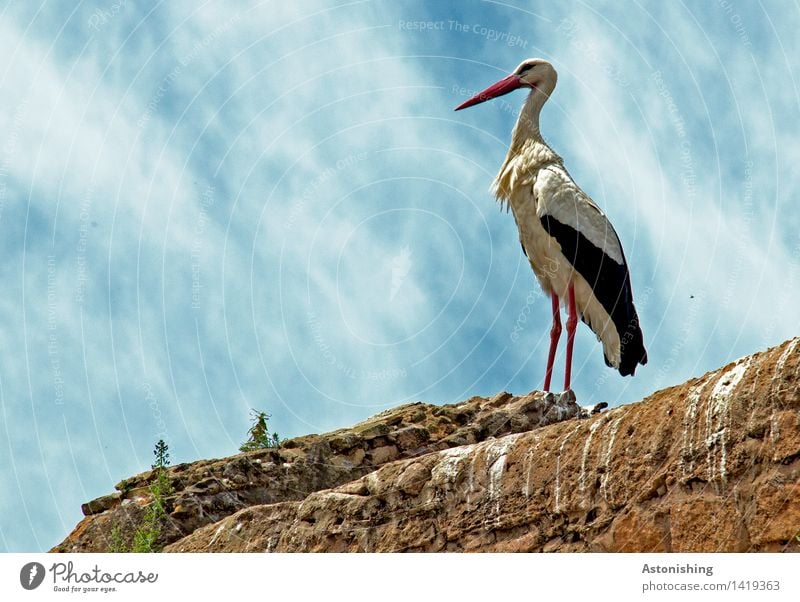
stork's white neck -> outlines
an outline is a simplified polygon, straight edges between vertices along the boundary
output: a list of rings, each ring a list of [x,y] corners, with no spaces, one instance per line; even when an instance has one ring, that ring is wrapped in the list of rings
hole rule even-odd
[[[540,131],[539,121],[542,108],[548,97],[540,90],[534,89],[529,94],[520,112],[520,114],[512,133],[511,149],[517,149],[523,145],[526,140],[543,141]]]
[[[549,96],[542,91],[534,89],[529,95],[524,104],[512,133],[511,144],[503,164],[492,185],[492,189],[498,199],[502,203],[508,201],[515,187],[525,182],[530,182],[529,177],[545,165],[555,162],[560,162],[561,158],[545,143],[541,135],[539,125],[539,117],[542,107]]]

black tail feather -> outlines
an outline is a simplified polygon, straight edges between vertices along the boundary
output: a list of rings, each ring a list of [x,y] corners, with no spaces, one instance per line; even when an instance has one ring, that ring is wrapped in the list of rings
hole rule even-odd
[[[622,376],[634,375],[637,365],[645,365],[648,359],[646,350],[643,341],[643,337],[638,318],[634,310],[633,315],[624,331],[620,332],[621,352],[619,371]]]

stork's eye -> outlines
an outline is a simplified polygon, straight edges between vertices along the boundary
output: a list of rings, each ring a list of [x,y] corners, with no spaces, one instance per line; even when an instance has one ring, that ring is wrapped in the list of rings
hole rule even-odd
[[[520,75],[520,76],[524,74],[528,71],[532,69],[535,65],[531,64],[532,65],[526,65],[521,68],[518,75]]]

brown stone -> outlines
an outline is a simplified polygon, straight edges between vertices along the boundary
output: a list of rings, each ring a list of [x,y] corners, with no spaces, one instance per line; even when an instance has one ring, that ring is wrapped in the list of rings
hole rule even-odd
[[[774,544],[790,546],[796,550],[800,548],[798,538],[800,534],[800,475],[795,461],[795,469],[789,480],[780,477],[765,481],[756,491],[754,507],[749,524],[750,537],[755,545],[765,546],[770,544]]]
[[[350,453],[348,457],[354,466],[359,466],[363,461],[366,455],[366,453],[363,448],[354,448]]]
[[[422,449],[424,445],[426,445],[430,438],[430,433],[424,428],[412,425],[399,430],[394,434],[399,448],[403,451],[413,451]]]
[[[370,457],[370,463],[374,466],[381,465],[394,460],[398,458],[399,454],[397,446],[393,445],[386,445],[371,450],[369,455]]]
[[[696,552],[717,552],[721,551],[742,552],[749,550],[750,545],[742,519],[731,496],[706,495],[676,502],[670,508],[671,541],[675,549]]]
[[[663,516],[643,511],[634,507],[630,511],[619,516],[613,522],[611,526],[611,538],[612,544],[609,551],[622,552],[665,552],[670,551],[670,535],[668,525],[666,525]]]
[[[161,535],[160,543],[169,544],[205,525],[214,524],[241,510],[259,505],[301,500],[313,492],[350,483],[392,461],[414,457],[453,445],[447,438],[452,436],[469,444],[478,441],[473,423],[495,413],[499,397],[491,399],[476,397],[460,404],[439,406],[416,402],[385,411],[349,429],[341,429],[324,435],[305,435],[288,441],[278,449],[261,449],[218,460],[202,460],[170,467],[168,472],[175,494],[171,502],[170,528]],[[119,482],[114,493],[84,504],[84,510],[92,514],[52,551],[107,552],[112,526],[120,524],[125,538],[132,538],[138,518],[129,516],[127,506],[133,501],[139,509],[150,501],[149,483],[155,475],[149,470]],[[544,416],[557,401],[547,399],[538,391],[521,398],[506,394],[504,411],[512,418],[520,413]],[[577,415],[579,409],[576,404],[561,403],[557,412],[551,412],[551,422]],[[528,429],[527,420],[507,420],[506,433]],[[237,532],[228,540],[242,542],[243,533]],[[364,487],[347,485],[360,492]],[[545,424],[548,420],[543,419],[536,424]],[[221,544],[215,539],[214,549]]]
[[[353,448],[362,444],[363,438],[359,434],[351,432],[336,432],[329,437],[328,442],[332,450],[336,452],[345,452]]]
[[[412,463],[404,469],[398,478],[396,486],[399,490],[410,496],[417,496],[420,492],[425,484],[431,477],[431,472],[425,465],[418,463]]]
[[[106,511],[119,504],[122,495],[118,492],[115,492],[86,503],[82,504],[81,508],[84,516],[88,516]]]
[[[352,432],[369,433],[370,448],[361,468],[355,468],[347,456],[333,451],[325,434],[294,448],[291,461],[284,450],[276,451],[255,471],[255,460],[246,455],[215,461],[202,461],[182,470],[178,479],[185,489],[176,495],[179,529],[170,533],[166,552],[314,551],[552,551],[699,552],[800,551],[800,457],[798,453],[800,434],[795,406],[800,358],[797,339],[652,395],[643,401],[579,419],[573,396],[535,393],[518,398],[505,394],[437,408],[419,403],[386,411],[355,427]],[[85,518],[59,549],[102,549],[112,522],[130,508],[142,508],[122,495],[121,505]],[[416,434],[403,430],[413,423],[430,435],[423,445],[401,443]],[[127,492],[147,486],[136,477],[127,480]],[[238,485],[240,473],[257,485]],[[187,497],[187,491],[200,484],[206,485]]]
[[[775,443],[773,454],[773,461],[782,462],[788,462],[800,456],[800,413],[796,410],[784,410],[776,412],[772,417],[771,424],[774,433]]]

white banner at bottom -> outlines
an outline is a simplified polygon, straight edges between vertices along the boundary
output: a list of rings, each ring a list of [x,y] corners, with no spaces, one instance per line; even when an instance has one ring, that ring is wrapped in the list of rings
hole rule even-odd
[[[563,600],[581,596],[597,600],[800,600],[800,556],[785,554],[337,554],[1,554],[0,559],[0,600],[50,600],[133,601],[196,598],[200,600],[215,599],[233,602],[252,600],[278,600],[282,602],[313,600],[338,601],[377,600],[381,602],[443,600]]]

